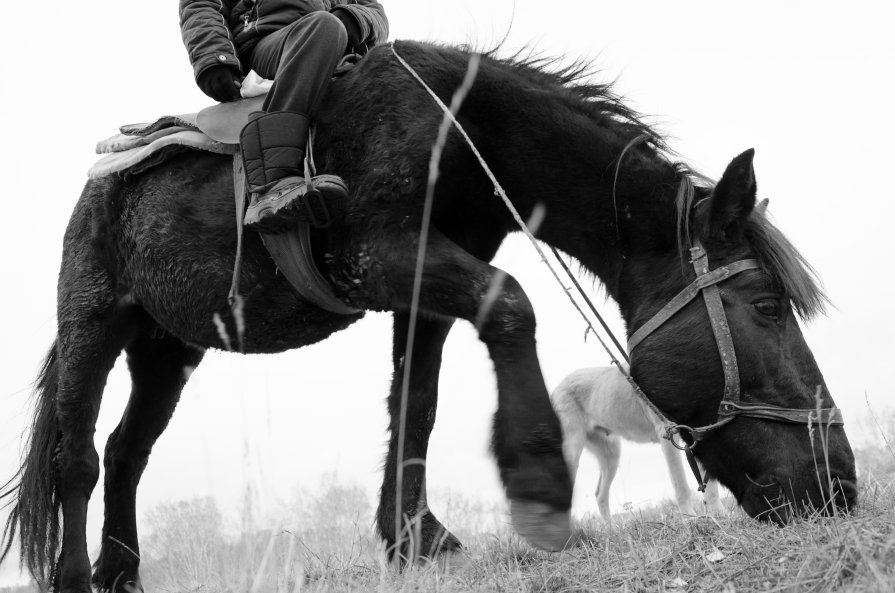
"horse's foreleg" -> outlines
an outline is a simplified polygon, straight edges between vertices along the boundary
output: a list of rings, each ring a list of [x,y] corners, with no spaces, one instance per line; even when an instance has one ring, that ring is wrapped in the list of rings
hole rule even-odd
[[[190,374],[201,361],[204,351],[188,345],[168,334],[156,339],[144,333],[126,348],[128,365],[132,379],[132,391],[122,419],[107,441],[104,458],[105,515],[100,554],[94,566],[93,583],[100,591],[120,592],[128,582],[140,587],[139,570],[139,554],[135,509],[137,487],[154,443],[164,430],[173,413],[181,392]]]
[[[445,320],[419,319],[415,326],[413,348],[408,361],[407,353],[409,317],[406,313],[395,313],[393,350],[394,376],[388,403],[390,418],[390,439],[377,515],[377,527],[386,542],[389,556],[410,560],[418,556],[431,557],[440,552],[460,549],[460,542],[444,528],[428,508],[426,492],[426,462],[428,443],[435,419],[438,393],[438,383],[443,345],[453,322]],[[399,460],[402,403],[405,388],[405,372],[409,373],[405,403],[403,449]]]
[[[559,549],[567,542],[570,532],[571,479],[562,452],[562,435],[559,421],[551,405],[536,353],[534,313],[530,302],[516,280],[464,251],[433,230],[423,267],[419,307],[422,315],[463,318],[475,323],[494,363],[498,387],[498,409],[495,416],[492,446],[511,507],[513,525],[520,534],[542,548]],[[402,255],[414,252],[405,247],[399,250],[383,248],[387,250],[375,256],[382,264],[367,281],[378,303],[371,303],[372,307],[383,306],[388,309],[407,311],[410,305],[416,263],[413,258],[401,259]],[[414,245],[418,238],[410,236],[402,245]]]
[[[508,275],[503,280],[490,278],[502,285],[499,291],[486,293],[479,302],[477,310],[479,335],[487,347],[495,366],[498,389],[498,407],[494,420],[492,446],[510,505],[512,524],[518,533],[540,548],[557,551],[566,545],[570,536],[570,513],[572,484],[562,450],[562,434],[559,422],[550,402],[536,351],[535,334],[535,316],[529,300],[516,280]]]

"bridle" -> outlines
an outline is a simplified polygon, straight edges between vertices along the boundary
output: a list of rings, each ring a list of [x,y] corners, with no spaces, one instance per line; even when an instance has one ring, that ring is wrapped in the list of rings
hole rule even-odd
[[[696,274],[696,279],[674,297],[651,318],[630,336],[627,344],[629,353],[691,301],[701,293],[705,302],[716,343],[719,351],[725,379],[724,393],[718,409],[717,419],[714,423],[696,428],[667,421],[666,436],[677,448],[685,450],[702,489],[703,481],[692,454],[692,448],[714,431],[724,426],[739,416],[743,416],[796,424],[843,425],[842,413],[837,407],[808,409],[798,408],[787,408],[770,404],[743,402],[738,366],[731,333],[720,295],[719,284],[737,274],[761,267],[756,259],[742,259],[709,271],[707,252],[697,239],[690,251],[690,261]],[[689,441],[681,441],[681,436],[688,437]]]

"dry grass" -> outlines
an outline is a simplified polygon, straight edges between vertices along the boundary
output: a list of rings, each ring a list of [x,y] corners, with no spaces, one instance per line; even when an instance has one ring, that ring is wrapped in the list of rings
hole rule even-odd
[[[782,528],[755,522],[736,510],[723,518],[681,517],[670,506],[616,518],[611,529],[597,519],[587,518],[579,523],[578,544],[564,553],[552,554],[534,550],[501,525],[502,509],[453,497],[439,514],[464,541],[468,550],[434,564],[400,572],[384,561],[381,546],[372,533],[372,510],[359,489],[330,484],[320,494],[299,504],[304,511],[293,516],[291,527],[228,537],[213,520],[215,511],[189,502],[202,513],[192,521],[183,512],[171,514],[171,508],[159,509],[183,528],[178,534],[167,529],[161,542],[154,533],[147,536],[143,564],[147,591],[170,592],[368,592],[524,592],[565,593],[589,591],[627,592],[640,591],[696,592],[773,591],[895,591],[895,485],[865,478],[860,508],[850,516],[808,518]],[[157,556],[159,543],[166,551]]]

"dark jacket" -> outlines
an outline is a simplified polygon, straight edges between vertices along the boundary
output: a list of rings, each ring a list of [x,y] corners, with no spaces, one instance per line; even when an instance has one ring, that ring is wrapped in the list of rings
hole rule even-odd
[[[388,22],[381,4],[375,0],[180,0],[180,20],[182,36],[197,80],[202,72],[212,66],[222,64],[232,65],[244,72],[249,68],[245,64],[259,39],[315,11],[347,10],[353,15],[361,30],[361,42],[356,51],[364,52],[368,48],[385,41],[388,36]]]

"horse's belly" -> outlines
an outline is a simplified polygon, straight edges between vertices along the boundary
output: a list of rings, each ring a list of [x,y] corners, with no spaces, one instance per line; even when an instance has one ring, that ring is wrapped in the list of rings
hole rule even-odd
[[[252,353],[275,353],[297,348],[321,341],[359,319],[363,314],[347,316],[330,313],[291,295],[283,295],[277,286],[269,290],[257,285],[254,290],[242,294],[242,306],[229,307],[225,290],[222,295],[203,294],[198,290],[170,291],[165,296],[141,294],[135,299],[163,330],[189,343],[205,348],[214,348]]]

